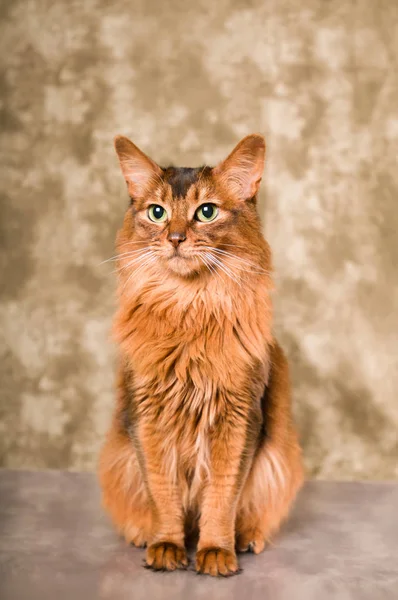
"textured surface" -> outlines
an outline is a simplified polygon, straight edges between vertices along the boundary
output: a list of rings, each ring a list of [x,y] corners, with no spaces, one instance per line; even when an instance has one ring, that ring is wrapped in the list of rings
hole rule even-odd
[[[205,576],[198,577],[193,570],[175,573],[154,573],[143,568],[144,551],[126,546],[111,529],[99,505],[99,494],[93,477],[89,474],[65,473],[52,471],[33,473],[0,471],[0,562],[1,600],[91,599],[128,600],[182,598],[198,599],[215,598],[230,600],[239,598],[285,600],[295,597],[310,600],[395,600],[398,587],[398,565],[396,559],[398,540],[398,523],[396,519],[396,507],[398,503],[398,485],[390,483],[348,483],[316,482],[308,483],[300,495],[294,513],[273,545],[260,555],[241,555],[242,574],[229,579],[215,580]]]
[[[126,204],[125,188],[112,147],[114,133],[125,133],[160,162],[193,165],[220,160],[244,134],[256,131],[266,134],[269,155],[260,203],[265,230],[273,248],[277,273],[276,330],[291,360],[296,412],[310,475],[326,478],[392,478],[398,476],[397,330],[398,272],[396,268],[398,216],[398,3],[394,0],[259,0],[210,2],[99,0],[72,1],[2,0],[0,5],[1,165],[0,263],[1,269],[0,332],[0,464],[15,467],[93,468],[111,410],[114,360],[108,334],[114,303],[112,269],[99,263],[113,254],[113,241]]]

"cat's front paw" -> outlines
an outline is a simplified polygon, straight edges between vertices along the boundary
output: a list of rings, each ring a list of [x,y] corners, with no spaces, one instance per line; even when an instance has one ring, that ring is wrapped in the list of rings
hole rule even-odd
[[[231,576],[239,572],[239,567],[236,555],[234,552],[218,547],[208,547],[198,551],[196,555],[196,571],[201,574],[207,574],[213,576]]]
[[[163,541],[165,542],[160,542],[149,545],[147,549],[146,560],[146,567],[158,571],[173,571],[177,569],[186,569],[188,566],[188,557],[185,548],[177,545],[171,542]]]

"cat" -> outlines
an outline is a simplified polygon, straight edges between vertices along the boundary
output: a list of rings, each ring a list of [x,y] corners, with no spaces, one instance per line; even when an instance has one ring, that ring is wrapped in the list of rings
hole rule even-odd
[[[111,427],[100,457],[99,476],[105,505],[119,531],[135,546],[146,547],[146,567],[169,572],[189,565],[185,545],[187,531],[199,532],[195,566],[197,573],[228,576],[240,571],[236,552],[261,552],[287,514],[303,480],[301,451],[292,418],[287,360],[272,333],[272,309],[270,295],[272,288],[270,249],[263,236],[255,202],[264,167],[265,145],[263,137],[255,134],[245,137],[219,166],[194,168],[160,167],[124,136],[115,137],[115,147],[131,200],[117,239],[119,284],[118,308],[114,323],[114,335],[120,350],[117,401]]]

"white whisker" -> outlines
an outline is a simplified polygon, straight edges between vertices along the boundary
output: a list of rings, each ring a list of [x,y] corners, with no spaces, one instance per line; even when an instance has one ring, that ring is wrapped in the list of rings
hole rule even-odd
[[[150,264],[151,264],[157,260],[159,258],[155,255],[152,255],[154,256],[148,258],[144,263],[135,270],[134,275],[136,275],[145,267]]]
[[[230,258],[243,263],[261,272],[270,273],[270,272],[266,270],[252,262],[242,258],[232,253],[223,250],[218,248],[214,248],[209,246],[205,246],[204,248],[197,248],[200,250],[204,250],[213,253],[218,253],[219,255],[223,255]]]
[[[199,258],[205,266],[206,266],[210,273],[212,273],[212,271],[209,265],[206,261],[203,256],[199,255]]]
[[[208,262],[208,258],[207,260],[203,255],[204,254],[200,254],[200,258],[212,274],[213,274],[219,279],[222,281],[222,277],[221,276],[217,271],[212,264]]]
[[[135,244],[144,243],[144,240],[137,240],[133,241],[127,241],[122,243],[121,245],[131,245]]]
[[[211,252],[208,252],[204,254],[210,261],[211,262],[220,268],[229,278],[233,280],[237,283],[239,284],[240,282],[240,278],[232,272],[230,268],[228,267],[218,259],[218,258],[211,254]]]
[[[125,265],[118,268],[113,271],[114,273],[120,272],[130,267],[138,261],[139,261],[143,258],[152,254],[153,254],[153,251],[149,250],[147,250],[142,254],[137,257],[133,260],[129,262]]]
[[[247,266],[252,268],[252,269],[262,273],[268,273],[270,272],[266,270],[252,262],[237,256],[231,253],[217,248],[213,248],[212,251],[220,255],[223,255],[232,259],[240,262]],[[240,268],[246,268],[244,267],[237,267]]]
[[[100,265],[104,264],[108,262],[117,261],[121,258],[130,257],[128,256],[133,256],[136,254],[144,251],[151,248],[151,246],[146,246],[146,247],[131,251],[119,254],[101,262]]]
[[[149,258],[148,255],[144,257],[140,257],[140,260],[141,264],[138,265],[132,272],[127,279],[123,287],[122,292],[123,293],[128,283],[133,276],[138,274],[139,271],[151,262],[154,262],[157,258],[156,254],[154,252],[150,252]],[[143,259],[144,261],[145,262],[141,262]]]

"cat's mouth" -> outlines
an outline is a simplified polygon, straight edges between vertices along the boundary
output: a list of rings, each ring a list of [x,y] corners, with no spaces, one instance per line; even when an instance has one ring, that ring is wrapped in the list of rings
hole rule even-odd
[[[198,270],[197,258],[195,256],[185,255],[181,253],[177,248],[172,255],[168,257],[168,267],[175,273],[184,276],[190,275],[194,272]]]
[[[179,259],[185,261],[189,261],[195,259],[195,255],[190,254],[188,248],[188,254],[184,248],[184,252],[181,248],[177,247],[172,252],[168,257],[169,262],[170,261],[178,261]]]
[[[184,255],[180,253],[182,252],[177,249],[175,249],[173,254],[169,257],[169,259],[178,258],[184,258],[182,259],[188,258]]]

